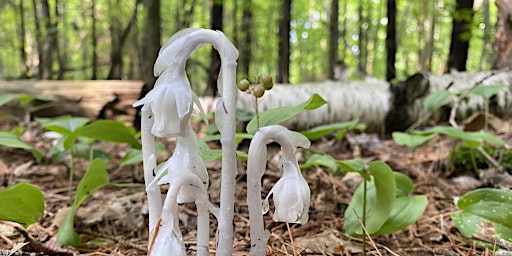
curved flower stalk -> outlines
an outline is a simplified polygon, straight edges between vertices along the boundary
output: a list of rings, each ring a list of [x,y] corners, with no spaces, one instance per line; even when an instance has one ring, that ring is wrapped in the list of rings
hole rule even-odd
[[[188,125],[194,102],[198,105],[202,113],[202,109],[196,96],[192,91],[185,70],[186,61],[191,54],[199,48],[210,43],[220,54],[222,63],[220,76],[218,81],[221,98],[218,105],[216,123],[221,134],[222,154],[222,179],[220,199],[220,210],[214,214],[218,217],[217,255],[232,255],[233,239],[234,196],[236,173],[235,109],[237,90],[236,81],[236,60],[238,56],[238,51],[222,32],[205,29],[196,29],[192,28],[180,31],[171,37],[162,47],[154,66],[154,75],[158,77],[153,90],[142,99],[136,102],[134,106],[144,105],[142,109],[142,145],[146,188],[148,196],[149,214],[150,241],[154,239],[160,242],[166,242],[161,236],[155,237],[159,228],[158,223],[164,220],[165,211],[162,207],[158,183],[167,182],[173,183],[174,175],[160,182],[156,182],[155,137],[177,137],[179,147],[188,148],[176,152],[176,156],[169,160],[168,164],[180,167],[174,170],[198,168],[196,175],[204,186],[205,179],[202,175],[204,165],[193,159],[197,159],[197,155],[189,153],[198,148],[190,147],[192,140],[190,136],[195,136]],[[189,201],[194,198],[185,195],[196,188],[186,187],[180,195],[176,195],[176,201]],[[202,234],[198,234],[198,251],[199,249],[199,240],[206,241],[206,252],[208,239]],[[208,204],[198,204],[198,211],[210,208]],[[202,223],[207,223],[203,217],[197,220]],[[167,224],[167,230],[171,230]]]
[[[178,198],[183,189],[187,187],[188,196],[194,200],[198,206],[203,206],[208,204],[208,196],[203,183],[197,176],[185,171],[181,173],[170,182],[170,187],[167,193],[163,208],[161,217],[158,222],[158,226],[155,231],[153,240],[150,241],[148,255],[168,255],[185,256],[186,253],[182,235],[179,229],[178,202]],[[209,225],[203,221],[198,227],[198,236],[197,255],[208,255]],[[208,209],[203,207],[203,211],[198,211],[198,220],[208,219]],[[206,241],[203,240],[206,236]]]
[[[306,137],[299,133],[291,131],[284,127],[279,125],[260,127],[254,136],[249,147],[247,172],[248,178],[247,197],[251,226],[250,230],[251,240],[251,255],[258,256],[265,255],[267,241],[270,235],[269,231],[264,229],[263,213],[267,211],[268,207],[268,197],[274,193],[275,211],[273,217],[274,221],[279,221],[305,224],[308,219],[308,213],[310,202],[310,191],[307,183],[300,172],[300,169],[295,155],[297,147],[309,148],[310,142]],[[280,161],[280,167],[283,176],[274,186],[265,200],[265,210],[263,210],[261,202],[261,179],[266,168],[267,144],[271,142],[276,142],[280,144],[282,149],[282,158]]]

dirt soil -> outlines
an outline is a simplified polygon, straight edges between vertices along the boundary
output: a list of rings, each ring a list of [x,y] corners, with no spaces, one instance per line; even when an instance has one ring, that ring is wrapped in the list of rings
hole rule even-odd
[[[20,182],[26,182],[38,186],[44,193],[46,205],[44,218],[25,229],[15,223],[0,221],[0,255],[29,255],[28,252],[34,252],[38,255],[147,255],[148,217],[141,164],[119,167],[120,160],[128,150],[128,146],[110,143],[97,143],[96,145],[112,155],[113,161],[108,166],[111,184],[94,193],[78,210],[75,220],[76,228],[84,243],[77,247],[60,247],[56,241],[57,230],[69,208],[68,183],[69,164],[56,164],[46,157],[41,164],[35,163],[31,153],[24,150],[0,147],[0,188]],[[389,235],[373,237],[366,245],[367,255],[498,255],[492,250],[478,246],[474,241],[462,236],[450,218],[450,214],[458,211],[454,201],[464,193],[479,187],[494,187],[510,189],[512,184],[504,180],[511,175],[496,178],[497,173],[491,168],[481,171],[488,174],[479,177],[469,170],[447,170],[447,156],[456,143],[451,139],[440,136],[415,151],[414,155],[405,147],[398,146],[388,138],[382,139],[376,134],[358,134],[346,137],[339,141],[328,137],[314,143],[309,151],[302,151],[302,156],[317,152],[325,152],[340,160],[361,157],[367,161],[382,160],[389,164],[393,170],[407,174],[415,183],[415,194],[425,194],[428,198],[428,206],[422,217],[414,224],[402,231]],[[362,238],[350,237],[343,233],[344,212],[357,185],[361,180],[357,174],[334,173],[329,169],[314,167],[302,171],[312,191],[309,219],[306,225],[272,223],[272,209],[265,216],[266,225],[272,232],[267,249],[267,255],[362,255],[363,246]],[[239,162],[235,212],[235,244],[234,255],[248,255],[250,242],[249,237],[249,221],[245,192],[246,183],[245,162]],[[193,204],[181,205],[180,222],[187,249],[195,246],[195,228],[196,216]],[[280,149],[272,145],[268,157],[268,163],[263,182],[263,195],[267,194],[280,175],[277,165]],[[32,123],[23,136],[24,141],[39,149],[48,150],[54,140],[42,138],[43,129]],[[209,191],[213,201],[218,203],[220,178],[220,161],[214,161],[207,164],[211,180]],[[493,132],[502,138],[508,146],[512,144],[512,119],[504,122],[507,127]],[[75,158],[74,165],[75,187],[88,166],[88,162]],[[170,155],[175,141],[165,140],[168,151],[159,157],[159,161],[165,161]],[[212,235],[210,243],[210,254],[215,253],[215,241]],[[211,235],[215,234],[216,221],[212,220]],[[9,129],[9,124],[1,124],[1,130]],[[240,150],[247,150],[247,143],[242,143]],[[511,251],[504,250],[501,255],[512,255]],[[189,249],[189,254],[194,256],[194,251]]]

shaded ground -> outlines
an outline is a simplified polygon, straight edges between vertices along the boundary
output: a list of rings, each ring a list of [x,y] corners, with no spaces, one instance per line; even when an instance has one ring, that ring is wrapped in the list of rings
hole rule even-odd
[[[44,218],[24,231],[14,224],[0,221],[0,250],[10,250],[19,243],[30,242],[17,252],[37,252],[41,255],[63,255],[70,254],[93,255],[145,255],[147,244],[147,211],[141,165],[119,167],[119,160],[128,150],[127,146],[109,143],[97,144],[115,158],[108,166],[111,182],[124,185],[111,185],[103,188],[90,197],[78,211],[75,222],[84,242],[83,246],[62,248],[54,241],[57,230],[69,208],[68,185],[69,166],[53,164],[49,158],[38,165],[33,162],[31,154],[23,150],[0,147],[0,183],[3,187],[19,182],[28,182],[41,188],[45,195],[46,209]],[[413,158],[409,149],[398,146],[388,139],[380,140],[376,135],[356,135],[342,141],[326,138],[313,144],[309,152],[324,151],[339,159],[349,159],[359,156],[368,161],[379,159],[388,163],[394,170],[407,174],[415,182],[415,193],[427,195],[429,203],[424,214],[417,222],[406,229],[392,235],[376,237],[365,246],[370,255],[493,255],[492,251],[479,247],[471,240],[462,237],[450,219],[450,214],[458,211],[453,200],[466,192],[480,186],[503,186],[484,180],[478,180],[473,173],[459,170],[455,173],[446,171],[446,158],[455,143],[448,138],[438,137],[416,151]],[[304,170],[304,175],[311,187],[312,197],[309,222],[303,226],[275,223],[270,226],[272,231],[267,251],[269,255],[360,255],[363,248],[362,239],[345,236],[343,232],[343,213],[360,179],[357,175],[335,175],[329,170],[318,167]],[[249,239],[249,224],[245,192],[245,164],[240,162],[236,197],[235,216],[236,230],[235,255],[248,255]],[[195,218],[194,205],[182,205],[180,218],[186,246],[193,246],[195,238]],[[263,196],[267,193],[280,176],[277,166],[279,150],[273,147],[269,152],[269,164],[263,180]],[[24,140],[36,147],[49,149],[53,141],[41,139],[42,128],[33,125],[24,135]],[[207,163],[211,180],[209,189],[213,200],[217,202],[220,179],[220,162]],[[87,168],[87,163],[78,159],[75,163],[75,185]],[[512,145],[512,130],[498,134],[508,145]],[[266,224],[271,225],[272,207],[270,213],[266,215]],[[173,149],[173,140],[165,141],[168,149]],[[158,159],[163,161],[170,157],[168,152]],[[213,254],[215,244],[212,237],[210,249]],[[216,224],[212,222],[212,235]],[[512,119],[506,122],[512,126]],[[512,183],[508,183],[508,188],[512,187]],[[355,140],[359,143],[348,143]]]

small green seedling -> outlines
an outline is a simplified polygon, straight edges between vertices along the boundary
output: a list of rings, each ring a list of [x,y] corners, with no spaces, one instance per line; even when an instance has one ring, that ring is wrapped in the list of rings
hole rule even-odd
[[[77,245],[81,243],[81,240],[74,228],[74,215],[79,206],[93,193],[97,190],[106,185],[109,184],[109,177],[107,172],[105,163],[101,159],[97,158],[90,165],[88,169],[78,185],[74,202],[66,216],[62,225],[59,229],[57,236],[57,241],[62,245]]]
[[[32,147],[20,139],[19,134],[16,134],[12,132],[6,131],[0,131],[0,145],[9,147],[25,149],[25,150],[29,150],[33,155],[37,162],[41,162],[42,157],[42,153],[38,150],[36,148]]]
[[[339,161],[338,164],[347,171],[356,172],[360,173],[364,178],[364,182],[359,185],[348,207],[345,212],[345,218],[344,229],[347,234],[355,236],[362,236],[366,233],[370,235],[379,235],[390,234],[403,229],[415,222],[423,213],[427,205],[427,199],[425,195],[410,196],[414,189],[413,182],[405,175],[397,172],[393,172],[389,166],[383,162],[379,161],[373,161],[367,167],[361,159],[354,159],[356,160]],[[366,232],[363,231],[361,224],[362,222],[365,227]]]

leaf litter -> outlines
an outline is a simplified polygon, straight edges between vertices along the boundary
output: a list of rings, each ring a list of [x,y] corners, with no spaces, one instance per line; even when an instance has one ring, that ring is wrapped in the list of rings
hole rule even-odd
[[[82,245],[75,247],[61,247],[55,240],[58,228],[69,209],[68,184],[68,165],[56,164],[47,158],[40,164],[35,163],[30,152],[18,149],[0,147],[1,188],[23,181],[37,186],[44,192],[46,207],[43,219],[25,229],[11,222],[0,221],[0,255],[28,255],[32,251],[40,255],[145,255],[147,246],[147,209],[141,164],[118,167],[124,152],[128,152],[128,146],[110,143],[99,143],[100,147],[114,157],[107,167],[111,183],[132,185],[128,186],[106,186],[95,193],[79,208],[75,217],[75,226],[83,241]],[[364,134],[339,141],[326,137],[313,143],[311,151],[323,151],[340,160],[362,157],[367,162],[378,159],[386,162],[394,170],[406,174],[414,181],[415,189],[414,194],[422,194],[428,197],[427,209],[417,222],[405,229],[390,235],[373,237],[366,246],[368,255],[495,255],[492,249],[480,246],[472,240],[462,236],[449,216],[458,211],[455,200],[467,192],[479,187],[497,187],[510,189],[512,185],[488,177],[484,181],[471,172],[448,172],[446,162],[449,151],[456,144],[453,140],[439,136],[423,146],[415,150],[414,154],[407,148],[398,146],[391,140],[372,137],[371,142],[354,144],[353,139],[368,141],[368,135]],[[302,171],[311,188],[312,198],[309,222],[303,226],[295,224],[288,227],[283,223],[272,223],[272,209],[265,216],[265,224],[272,232],[267,248],[267,255],[293,255],[294,252],[301,255],[361,255],[363,248],[362,239],[348,236],[343,233],[343,214],[361,178],[352,174],[345,175],[335,174],[330,170],[320,167],[311,167]],[[245,186],[246,178],[245,163],[239,163],[237,183],[235,214],[235,245],[234,255],[248,255],[250,243],[249,236],[249,225]],[[180,205],[180,224],[189,253],[194,255],[196,214],[194,204]],[[220,160],[206,164],[212,181],[209,190],[213,201],[217,203],[220,177]],[[276,164],[269,160],[263,183],[263,198],[280,176]],[[30,125],[30,145],[47,145],[48,139],[36,135],[42,133],[41,127]],[[89,165],[85,160],[74,159],[75,186]],[[507,145],[512,145],[512,129],[496,129]],[[268,160],[276,159],[279,149],[269,148]],[[500,120],[500,127],[511,127],[512,120]],[[213,236],[210,241],[210,254],[216,252]],[[168,149],[174,147],[174,140],[164,141]],[[214,234],[216,223],[212,221],[210,234]],[[512,255],[505,248],[500,255]],[[493,170],[487,170],[487,176],[494,176]],[[242,143],[241,150],[248,146]],[[508,178],[511,174],[501,174]]]

